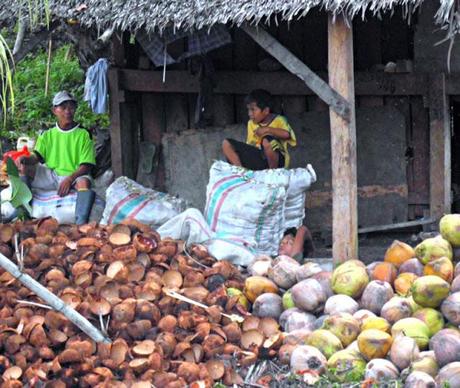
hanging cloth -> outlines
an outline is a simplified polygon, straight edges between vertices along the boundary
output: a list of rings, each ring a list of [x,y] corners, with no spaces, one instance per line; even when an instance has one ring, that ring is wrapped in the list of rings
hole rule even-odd
[[[93,112],[97,114],[102,114],[107,112],[107,105],[108,87],[107,74],[109,63],[107,59],[101,58],[94,64],[88,68],[86,75],[85,85],[84,100],[88,102]]]

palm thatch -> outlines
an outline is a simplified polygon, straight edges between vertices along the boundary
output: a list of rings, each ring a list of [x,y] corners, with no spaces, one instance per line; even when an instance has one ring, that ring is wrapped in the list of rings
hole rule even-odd
[[[391,12],[397,5],[403,7],[405,14],[409,17],[425,0],[84,0],[48,0],[52,16],[65,19],[72,18],[78,19],[82,26],[96,28],[101,30],[114,27],[120,30],[134,32],[141,29],[149,31],[161,31],[168,27],[188,30],[209,27],[217,23],[240,25],[246,22],[255,24],[268,22],[273,15],[278,20],[290,21],[305,16],[311,9],[320,9],[334,14],[345,13],[349,18],[362,17],[367,14],[377,15],[387,12]],[[10,18],[18,15],[22,3],[23,11],[27,13],[26,1],[2,1],[0,8],[0,19]],[[440,7],[436,17],[438,23],[444,24],[448,23],[456,0],[439,0]]]

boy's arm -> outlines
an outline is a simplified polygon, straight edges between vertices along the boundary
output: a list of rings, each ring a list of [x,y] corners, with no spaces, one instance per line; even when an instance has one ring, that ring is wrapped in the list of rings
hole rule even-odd
[[[256,135],[260,137],[270,136],[283,140],[287,140],[291,138],[289,131],[281,128],[267,127],[269,126],[265,127],[259,127],[256,131]]]
[[[295,236],[295,237],[292,249],[292,256],[294,256],[299,253],[303,253],[303,248],[307,233],[307,228],[304,226],[300,226],[302,227],[299,227]]]

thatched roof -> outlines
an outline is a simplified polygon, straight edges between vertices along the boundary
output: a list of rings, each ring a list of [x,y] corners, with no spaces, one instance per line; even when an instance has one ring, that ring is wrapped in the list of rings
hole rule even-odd
[[[248,21],[254,24],[266,22],[271,16],[276,15],[277,20],[289,21],[304,16],[311,10],[316,8],[336,14],[345,12],[350,18],[357,17],[363,17],[367,12],[376,15],[381,13],[390,12],[397,6],[402,6],[408,16],[422,4],[424,0],[49,0],[52,14],[60,18],[77,18],[83,26],[104,29],[114,26],[122,30],[134,31],[145,28],[147,31],[162,30],[169,25],[179,29],[190,29],[208,27],[218,23],[240,25]],[[17,3],[27,4],[27,2],[1,0],[0,9],[0,18],[10,17],[17,13]],[[437,22],[447,22],[454,0],[425,0],[439,2],[440,6],[437,16]],[[82,4],[88,7],[84,10],[80,9]]]

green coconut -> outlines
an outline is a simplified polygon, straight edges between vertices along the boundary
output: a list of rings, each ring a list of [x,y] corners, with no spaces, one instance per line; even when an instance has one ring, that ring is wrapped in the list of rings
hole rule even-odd
[[[333,315],[326,318],[323,323],[322,329],[328,330],[338,337],[342,343],[344,347],[348,346],[351,343],[357,338],[360,332],[360,322],[355,318],[351,315],[347,313],[341,313],[339,314]]]
[[[413,315],[413,317],[421,320],[427,325],[429,329],[430,337],[431,337],[441,330],[444,326],[444,319],[441,313],[435,309],[427,307],[429,308],[423,308],[417,311]]]
[[[421,263],[426,264],[434,260],[442,257],[446,257],[452,260],[453,254],[452,247],[449,242],[440,235],[433,238],[429,238],[423,241],[415,247],[415,253],[417,257],[421,262]]]
[[[426,352],[422,352],[417,359],[412,362],[410,366],[411,370],[416,371],[424,372],[433,377],[437,375],[439,370],[439,366],[436,359],[435,353],[432,351],[428,351]]]
[[[282,303],[284,310],[286,310],[290,308],[294,308],[295,306],[294,302],[292,298],[292,295],[290,291],[286,291],[283,296],[282,299]]]
[[[341,350],[330,357],[327,363],[328,370],[330,371],[331,378],[341,383],[358,381],[363,379],[367,361],[359,354],[361,353],[351,350]]]
[[[416,279],[412,286],[412,297],[416,303],[423,307],[438,307],[442,302],[449,294],[450,290],[450,286],[448,282],[441,278],[437,276],[432,275],[428,275]]]
[[[397,322],[392,326],[391,333],[394,339],[400,333],[406,336],[413,338],[416,342],[420,350],[424,350],[428,345],[430,337],[430,332],[428,327],[422,320],[415,318],[411,317],[402,319]]]
[[[314,347],[320,350],[323,355],[328,359],[335,353],[343,349],[341,341],[334,334],[327,330],[320,329],[312,332],[308,338],[306,344]]]
[[[353,298],[359,298],[369,282],[369,278],[365,266],[361,262],[354,260],[343,263],[333,271],[331,281],[331,287],[334,293],[347,295]]]
[[[453,247],[460,247],[460,214],[449,214],[442,217],[440,221],[439,226],[440,232],[443,238],[449,242]]]

